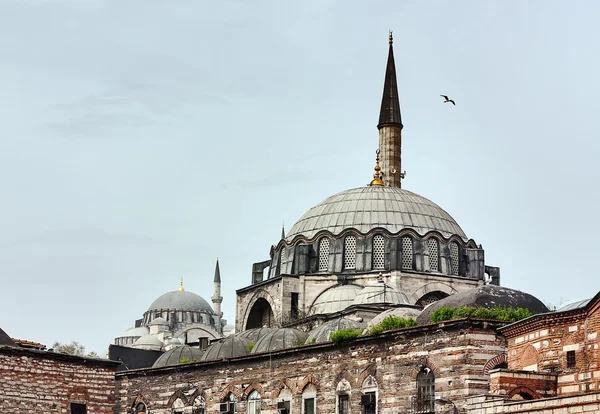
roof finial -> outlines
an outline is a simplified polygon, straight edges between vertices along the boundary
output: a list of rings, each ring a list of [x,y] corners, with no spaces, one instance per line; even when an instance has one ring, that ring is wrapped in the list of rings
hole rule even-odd
[[[389,33],[389,44],[392,45],[393,43],[393,31],[390,30]]]
[[[183,286],[183,277],[181,277],[180,282],[179,291],[183,291],[185,290]]]
[[[282,222],[282,226],[281,239],[285,239],[285,231],[284,222]]]
[[[374,179],[370,182],[369,186],[383,186],[385,185],[381,178],[382,174],[381,172],[381,168],[379,165],[379,155],[380,151],[381,150],[377,149],[376,154],[376,165],[374,169],[375,170]]]

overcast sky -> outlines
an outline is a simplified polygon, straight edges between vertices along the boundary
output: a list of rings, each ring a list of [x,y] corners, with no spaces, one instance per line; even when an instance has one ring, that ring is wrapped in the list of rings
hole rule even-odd
[[[235,318],[235,290],[251,283],[251,264],[268,258],[270,246],[279,242],[282,221],[288,230],[307,209],[334,193],[366,184],[371,178],[378,138],[376,127],[388,48],[388,29],[393,30],[403,128],[403,168],[408,172],[402,186],[433,200],[454,217],[468,236],[484,246],[487,264],[501,267],[501,284],[534,294],[546,303],[558,304],[592,296],[600,289],[596,234],[600,233],[598,170],[600,93],[597,20],[600,5],[592,1],[288,1],[204,1],[1,0],[0,5],[0,185],[3,194],[0,213],[0,271],[3,312],[0,325],[10,336],[46,343],[76,340],[101,353],[142,314],[157,296],[177,288],[183,276],[185,288],[210,300],[216,256],[220,257],[225,316],[232,324]],[[441,103],[443,93],[456,100],[456,107]]]

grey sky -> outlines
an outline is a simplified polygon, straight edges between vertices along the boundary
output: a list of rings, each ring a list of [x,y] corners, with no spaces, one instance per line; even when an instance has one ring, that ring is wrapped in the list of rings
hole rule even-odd
[[[408,171],[403,186],[436,202],[456,219],[468,236],[485,247],[487,264],[501,267],[502,285],[524,290],[552,304],[589,297],[599,290],[596,242],[600,221],[594,218],[600,202],[597,123],[600,93],[597,20],[600,5],[592,1],[466,1],[302,1],[199,1],[3,0],[0,4],[0,182],[3,195],[0,220],[0,273],[4,314],[0,325],[10,336],[44,342],[77,340],[100,353],[141,315],[158,295],[177,288],[182,275],[187,289],[210,299],[215,258],[220,257],[225,317],[233,323],[235,290],[251,282],[251,263],[268,259],[270,245],[278,243],[283,220],[287,229],[310,207],[335,192],[367,184],[371,177],[377,143],[377,123],[387,52],[388,28],[393,30],[403,123],[403,167]],[[442,104],[441,94],[448,94],[458,105]]]

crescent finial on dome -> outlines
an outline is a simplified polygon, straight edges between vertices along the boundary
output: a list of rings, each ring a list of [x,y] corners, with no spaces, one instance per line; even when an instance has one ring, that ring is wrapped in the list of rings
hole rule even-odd
[[[385,185],[381,178],[382,174],[381,172],[381,168],[379,164],[379,155],[380,151],[379,148],[376,152],[376,162],[374,178],[370,183],[369,186],[383,186]]]

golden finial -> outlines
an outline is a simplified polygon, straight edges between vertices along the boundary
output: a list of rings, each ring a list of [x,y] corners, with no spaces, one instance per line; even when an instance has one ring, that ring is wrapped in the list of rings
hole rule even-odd
[[[179,291],[183,291],[185,290],[183,286],[183,277],[181,277],[180,282]]]
[[[393,44],[393,33],[390,29],[389,34],[389,43],[390,45]]]
[[[376,162],[374,178],[370,183],[369,185],[372,186],[383,186],[385,185],[381,178],[382,177],[381,168],[379,165],[379,155],[380,151],[379,148],[376,152]]]

